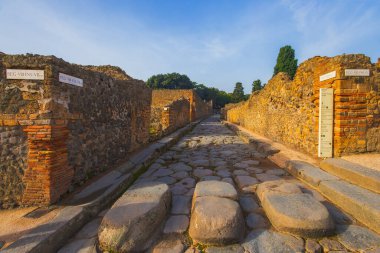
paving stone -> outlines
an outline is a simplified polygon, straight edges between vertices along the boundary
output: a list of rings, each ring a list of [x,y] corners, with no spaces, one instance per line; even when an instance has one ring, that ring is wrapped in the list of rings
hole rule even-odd
[[[227,164],[227,162],[223,161],[213,161],[212,164],[214,166],[226,166]]]
[[[252,213],[247,216],[246,221],[247,226],[252,229],[260,228],[264,228],[268,227],[268,223],[265,218],[264,218],[260,215]]]
[[[320,237],[330,235],[334,232],[335,225],[326,207],[309,195],[304,193],[299,193],[299,187],[293,184],[280,180],[260,184],[257,189],[257,194],[259,198],[267,216],[275,228],[281,231],[305,237]]]
[[[262,169],[255,167],[250,167],[246,168],[247,171],[251,173],[255,173],[258,174],[263,173],[263,169]]]
[[[305,244],[305,248],[308,253],[322,253],[322,246],[317,243],[316,241],[311,239],[307,239]]]
[[[172,170],[168,169],[159,169],[151,175],[153,176],[151,177],[162,177],[170,175],[174,173]]]
[[[195,181],[196,183],[195,179],[188,177],[189,178],[185,178],[181,180],[177,183],[176,182],[175,186],[182,186],[189,189],[189,188],[193,188],[195,185]]]
[[[170,165],[169,168],[173,170],[178,172],[179,171],[192,171],[192,168],[188,165],[184,164],[186,163],[180,162],[179,163],[175,163]]]
[[[222,245],[230,244],[239,241],[244,234],[244,219],[240,207],[237,202],[230,199],[225,198],[206,196],[208,197],[197,197],[195,200],[190,222],[189,234],[195,243]]]
[[[152,253],[180,253],[184,252],[185,248],[185,246],[181,241],[180,239],[175,239],[169,238],[171,239],[164,239],[159,242],[153,249],[151,252]]]
[[[332,240],[328,238],[323,238],[323,239],[319,241],[319,243],[323,248],[324,252],[336,251],[345,250],[343,246],[338,242],[334,240]]]
[[[233,166],[238,169],[245,169],[249,167],[249,164],[238,162],[240,163],[235,163]]]
[[[231,245],[223,247],[217,247],[213,246],[209,247],[206,249],[206,253],[244,253],[244,248],[241,246],[237,244],[233,245]]]
[[[190,213],[190,209],[191,197],[189,196],[184,196],[178,195],[180,196],[173,196],[172,200],[172,204],[171,213],[174,214],[188,214]]]
[[[371,249],[380,248],[380,236],[369,230],[363,227],[355,225],[338,225],[337,228],[337,235],[338,241],[342,244],[348,249],[355,252],[359,252],[366,251]]]
[[[269,253],[290,252],[288,253],[304,252],[304,246],[303,240],[292,236],[265,229],[259,229],[251,232],[247,237],[242,245],[246,252],[253,253]]]
[[[249,176],[236,176],[236,178],[235,179],[237,184],[240,189],[243,189],[250,186],[258,184],[258,180],[256,178]]]
[[[243,170],[234,170],[233,173],[235,175],[244,175],[248,176],[249,174],[247,171]]]
[[[171,191],[173,195],[183,195],[187,193],[188,192],[188,188],[183,185],[180,185],[176,184],[170,188]]]
[[[326,202],[322,202],[329,212],[336,224],[342,224],[340,225],[347,224],[352,224],[354,221],[354,219],[349,215],[343,212],[332,204],[328,202],[324,201]]]
[[[193,171],[193,175],[199,178],[203,177],[204,176],[212,175],[213,173],[213,171],[209,169],[200,169],[198,168]]]
[[[94,238],[86,239],[81,239],[75,240],[69,243],[59,250],[58,253],[96,253],[96,237],[92,237]]]
[[[233,186],[234,186],[234,182],[233,179],[228,177],[229,178],[222,178],[222,180],[220,181],[225,182],[231,184]]]
[[[195,188],[192,188],[188,190],[189,191],[185,193],[185,196],[189,196],[192,197],[194,192]]]
[[[93,220],[85,225],[75,236],[76,239],[86,239],[90,238],[95,237],[97,236],[97,232],[102,220],[101,218],[97,218]]]
[[[169,217],[165,225],[164,230],[163,232],[167,234],[170,233],[184,233],[187,229],[189,225],[189,220],[188,216],[184,215],[174,215]]]
[[[114,204],[106,214],[103,219],[98,232],[98,238],[100,249],[117,252],[122,251],[144,251],[150,246],[147,242],[164,220],[170,206],[171,196],[169,188],[166,184],[158,183],[144,183],[134,185],[123,194]],[[145,217],[156,217],[153,219],[148,219]]]
[[[197,166],[202,166],[206,167],[210,165],[209,160],[207,159],[197,159],[199,160],[194,160],[190,162],[191,165],[196,167]]]
[[[217,176],[205,176],[200,179],[202,181],[220,181],[221,179],[221,177]]]
[[[246,164],[249,166],[258,165],[260,164],[260,162],[256,160],[244,160],[246,161],[242,161],[241,163]]]
[[[229,150],[224,150],[226,151],[221,151],[220,154],[224,157],[228,157],[232,155],[234,155],[237,153],[235,151]]]
[[[256,174],[256,178],[262,182],[271,181],[280,180],[281,178],[277,176],[264,173],[260,174]]]
[[[239,202],[242,208],[245,212],[252,212],[256,211],[259,207],[259,206],[255,200],[252,196],[243,196],[239,198]]]
[[[286,171],[285,171],[281,169],[269,169],[271,170],[267,170],[265,173],[267,174],[279,176],[283,176],[287,174]]]
[[[220,170],[215,173],[219,176],[224,177],[228,177],[232,174],[227,170]]]
[[[165,176],[167,177],[161,177],[156,179],[155,181],[156,181],[168,184],[169,185],[173,184],[178,181],[174,178],[170,176]]]
[[[234,187],[230,184],[225,182],[215,181],[209,181],[205,182],[198,182],[195,188],[193,199],[200,197],[212,196],[217,197],[228,198],[232,199],[237,200],[237,192]]]
[[[179,171],[175,173],[170,176],[177,179],[182,179],[188,177],[189,177],[189,176],[188,172],[184,171]]]

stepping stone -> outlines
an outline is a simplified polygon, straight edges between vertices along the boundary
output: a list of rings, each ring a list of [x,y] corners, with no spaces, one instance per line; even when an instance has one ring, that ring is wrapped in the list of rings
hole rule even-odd
[[[335,225],[326,207],[308,194],[302,193],[300,189],[297,185],[281,180],[279,181],[272,181],[260,184],[257,189],[257,194],[261,202],[264,211],[274,227],[280,231],[289,233],[304,237],[321,237],[329,235],[334,232]]]
[[[242,190],[247,187],[250,187],[259,183],[257,179],[253,177],[249,176],[236,176],[235,180],[240,189],[242,189]]]
[[[163,233],[167,234],[170,233],[184,233],[187,229],[189,225],[189,218],[185,215],[173,215],[175,216],[170,216],[165,225]]]
[[[233,173],[235,175],[243,175],[248,176],[249,174],[247,171],[243,170],[234,170]]]
[[[212,175],[213,171],[209,169],[202,169],[198,168],[193,171],[193,175],[199,178],[203,177],[204,176]]]
[[[271,181],[280,180],[281,178],[275,175],[265,174],[267,173],[264,173],[260,174],[256,174],[256,178],[262,182]]]
[[[191,196],[184,196],[178,195],[180,196],[173,196],[172,200],[172,204],[171,213],[174,214],[189,214],[190,212],[190,210]]]
[[[244,253],[244,248],[241,246],[237,244],[233,245],[231,245],[223,247],[217,247],[213,246],[209,247],[206,249],[206,253]]]
[[[244,219],[239,205],[237,202],[230,199],[210,196],[204,197],[197,197],[194,202],[190,223],[189,234],[195,243],[218,245],[224,245],[238,242],[244,234]]]
[[[292,253],[304,252],[303,240],[292,236],[280,233],[270,230],[263,229],[255,230],[249,234],[242,245],[246,252],[253,253],[277,253],[281,252]]]
[[[105,251],[124,252],[143,251],[149,248],[149,243],[147,243],[156,230],[164,220],[169,210],[171,199],[171,194],[168,185],[160,183],[142,183],[134,185],[123,194],[114,204],[105,215],[99,228],[98,235],[99,246],[101,250]],[[147,217],[154,217],[154,219],[147,219]]]
[[[354,252],[366,252],[372,249],[376,249],[380,251],[380,236],[369,230],[363,227],[355,225],[341,225],[337,227],[337,235],[338,241],[342,244],[348,249]]]
[[[152,177],[162,177],[170,175],[174,173],[172,170],[168,169],[161,169],[157,170],[154,174],[153,172]]]
[[[245,212],[252,212],[256,211],[259,207],[259,206],[253,197],[249,196],[243,196],[239,198],[239,202],[242,208]]]
[[[214,197],[229,198],[235,200],[237,200],[237,192],[234,187],[230,184],[225,182],[217,181],[210,181],[204,182],[206,181],[202,182],[198,182],[196,186],[194,191],[193,200],[194,200],[199,197],[214,196]]]
[[[247,226],[252,229],[260,228],[264,228],[268,227],[268,223],[267,222],[262,216],[257,214],[252,213],[248,215],[246,219]]]

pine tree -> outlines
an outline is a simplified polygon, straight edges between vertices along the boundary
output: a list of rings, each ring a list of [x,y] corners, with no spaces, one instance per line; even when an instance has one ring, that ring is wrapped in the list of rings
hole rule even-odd
[[[262,80],[258,79],[254,81],[253,80],[252,87],[252,93],[256,91],[260,90],[264,87],[261,85],[261,81]]]
[[[235,85],[234,91],[233,91],[232,95],[232,99],[234,103],[237,103],[244,100],[245,99],[244,92],[244,88],[241,82],[237,82]]]
[[[274,68],[274,72],[273,76],[280,72],[287,72],[291,79],[293,79],[297,69],[297,64],[298,60],[296,59],[295,58],[295,53],[294,49],[289,45],[287,45],[279,49],[280,50],[277,58],[277,62]]]

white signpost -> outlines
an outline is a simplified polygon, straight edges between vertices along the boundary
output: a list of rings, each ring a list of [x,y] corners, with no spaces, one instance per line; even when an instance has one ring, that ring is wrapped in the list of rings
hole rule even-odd
[[[65,83],[74,85],[78,86],[83,87],[83,79],[82,79],[65,74],[61,73],[59,73],[59,81]]]
[[[370,76],[370,70],[368,69],[345,69],[345,76]]]
[[[35,70],[17,69],[6,69],[6,78],[9,79],[17,79],[36,80],[44,80],[44,70]]]
[[[336,71],[331,71],[333,72],[330,72],[320,76],[320,81],[323,81],[336,77]]]
[[[318,157],[332,157],[333,153],[333,92],[334,94],[333,88],[320,88],[319,105],[319,128]]]

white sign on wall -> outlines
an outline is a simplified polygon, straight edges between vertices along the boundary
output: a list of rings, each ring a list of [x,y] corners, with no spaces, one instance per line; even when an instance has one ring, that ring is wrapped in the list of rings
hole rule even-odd
[[[345,69],[345,76],[369,76],[370,74],[370,70],[368,69]]]
[[[323,75],[321,75],[319,79],[321,80],[319,81],[322,81],[330,79],[336,77],[336,71],[332,71],[332,72],[327,73]]]
[[[78,86],[83,87],[83,79],[82,79],[65,74],[61,73],[59,73],[59,81],[65,83],[74,85]]]
[[[319,132],[318,153],[318,157],[332,157],[333,153],[333,92],[334,94],[333,88],[320,88],[319,105]]]
[[[6,69],[6,78],[9,79],[18,79],[37,80],[44,80],[44,70],[35,70],[17,69]]]

